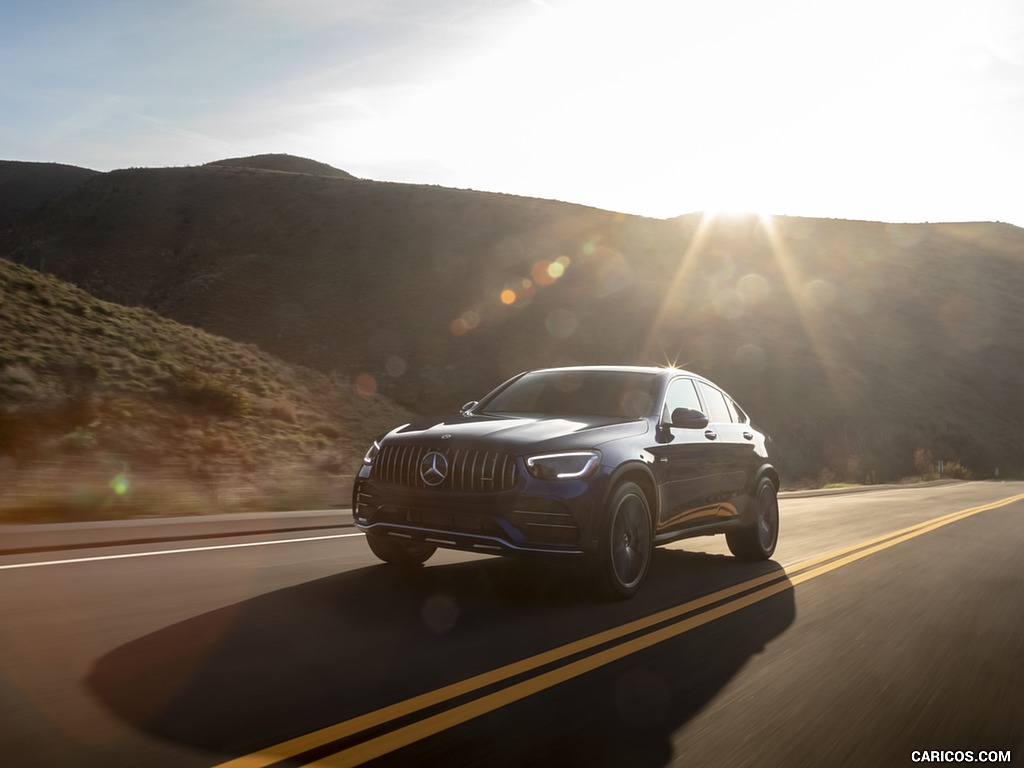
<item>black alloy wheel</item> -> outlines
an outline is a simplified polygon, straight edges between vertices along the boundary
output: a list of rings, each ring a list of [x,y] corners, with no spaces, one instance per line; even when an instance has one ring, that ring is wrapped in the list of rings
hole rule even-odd
[[[767,560],[771,558],[776,548],[779,534],[779,511],[776,488],[770,478],[764,477],[759,481],[753,501],[754,507],[754,519],[749,525],[727,532],[726,536],[728,547],[734,556],[750,560]]]
[[[652,522],[648,502],[641,488],[633,482],[624,482],[617,487],[608,501],[599,542],[599,549],[596,560],[596,575],[599,589],[605,596],[615,599],[623,599],[632,596],[639,588],[650,566],[653,550]]]

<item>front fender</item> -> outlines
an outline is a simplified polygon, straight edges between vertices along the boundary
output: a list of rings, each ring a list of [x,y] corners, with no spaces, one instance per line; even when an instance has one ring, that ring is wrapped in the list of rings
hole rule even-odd
[[[599,515],[607,506],[609,500],[616,487],[622,482],[634,482],[642,488],[647,499],[652,518],[652,526],[656,528],[660,506],[660,497],[654,475],[648,463],[641,460],[630,460],[616,467],[608,478],[601,501],[601,509],[597,511]]]
[[[754,475],[753,481],[748,489],[747,498],[742,519],[744,525],[751,525],[755,524],[756,508],[756,503],[755,494],[763,478],[767,477],[772,482],[777,494],[780,487],[780,478],[778,473],[773,465],[766,463],[761,465]]]

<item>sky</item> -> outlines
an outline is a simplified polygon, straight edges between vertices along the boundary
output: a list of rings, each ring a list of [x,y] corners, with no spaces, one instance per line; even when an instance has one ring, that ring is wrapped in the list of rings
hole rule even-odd
[[[363,178],[509,193],[661,218],[699,211],[738,212],[884,221],[1001,221],[1024,226],[1024,2],[1009,0],[523,0],[0,0],[0,159],[67,163],[103,171],[120,168],[183,166],[263,153],[287,153],[327,163]]]

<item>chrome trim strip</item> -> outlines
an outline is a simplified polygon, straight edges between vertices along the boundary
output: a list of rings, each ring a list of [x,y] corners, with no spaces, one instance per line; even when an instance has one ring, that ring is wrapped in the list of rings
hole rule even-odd
[[[495,542],[500,549],[534,554],[575,555],[583,555],[583,550],[549,549],[542,549],[518,546],[498,537],[483,536],[459,533],[456,541],[466,540],[466,547],[478,546],[477,541],[487,546],[486,542]],[[369,531],[378,528],[383,529],[387,534],[406,539],[415,538],[404,531],[412,531],[422,535],[425,540],[428,536],[445,537],[451,537],[452,533],[448,531],[410,526],[397,525],[392,523],[376,523],[372,525],[356,525],[360,530]]]

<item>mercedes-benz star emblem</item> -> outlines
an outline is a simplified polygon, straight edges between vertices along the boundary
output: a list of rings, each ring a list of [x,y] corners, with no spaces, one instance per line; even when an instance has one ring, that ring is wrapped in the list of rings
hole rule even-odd
[[[420,477],[426,485],[433,487],[440,485],[445,479],[447,475],[449,467],[448,460],[443,454],[436,451],[433,451],[426,454],[421,461],[419,465]]]

